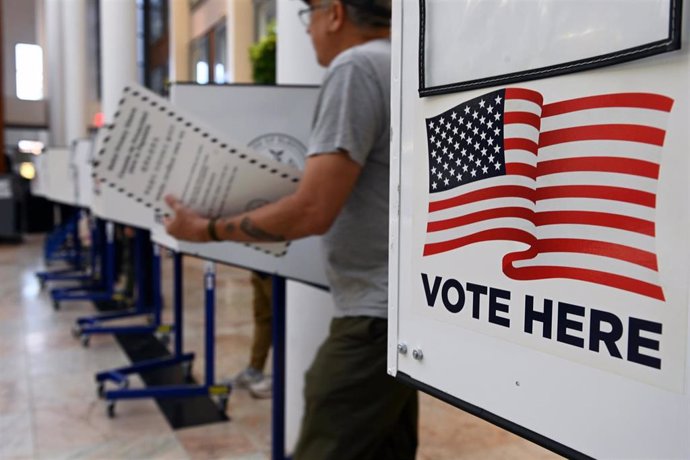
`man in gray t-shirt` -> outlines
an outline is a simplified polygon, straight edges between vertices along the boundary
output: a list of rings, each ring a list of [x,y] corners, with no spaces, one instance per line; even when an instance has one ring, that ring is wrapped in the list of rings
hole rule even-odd
[[[329,335],[320,348],[305,378],[305,412],[294,460],[350,460],[412,460],[417,452],[417,393],[386,374],[387,319],[389,139],[390,109],[390,0],[304,0],[309,6],[302,11],[319,63],[328,67],[315,113],[304,174],[296,192],[264,207],[240,215],[213,219],[203,218],[185,207],[173,197],[165,197],[176,215],[166,220],[166,230],[176,238],[197,241],[227,240],[240,241],[279,241],[296,239],[315,234],[323,234],[325,260],[337,313],[331,324]]]
[[[308,150],[310,156],[322,155],[326,152],[342,152],[362,168],[359,176],[344,206],[323,239],[327,272],[336,307],[336,317],[359,316],[387,317],[389,164],[390,86],[390,39],[372,40],[342,52],[329,65],[317,105]]]

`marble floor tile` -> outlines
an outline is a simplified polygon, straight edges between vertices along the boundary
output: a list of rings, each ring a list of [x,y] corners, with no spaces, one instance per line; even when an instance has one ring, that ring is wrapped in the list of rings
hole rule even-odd
[[[98,372],[105,369],[120,367],[130,363],[123,352],[115,342],[110,342],[98,344],[93,343],[87,348],[82,348],[75,340],[75,348],[51,350],[36,354],[29,355],[29,366],[31,375],[37,377],[56,374],[79,372]]]
[[[93,460],[118,459],[175,460],[186,460],[191,458],[183,448],[174,435],[170,433],[161,435],[132,437],[125,440],[116,439],[89,445],[85,445],[69,451],[49,453],[38,458],[47,460]]]
[[[24,379],[28,370],[28,366],[26,357],[24,353],[15,353],[17,354],[0,355],[0,381],[5,381],[17,379]]]
[[[29,412],[31,403],[30,399],[29,380],[25,378],[17,378],[12,380],[0,380],[0,415],[5,415]]]
[[[231,422],[218,423],[201,427],[188,428],[176,431],[175,435],[181,444],[192,458],[196,460],[211,460],[232,458],[233,455],[248,455],[256,453],[256,448],[253,443],[240,427],[239,423]]]
[[[7,459],[30,458],[34,456],[34,440],[32,426],[32,417],[29,412],[6,415],[0,414],[0,459]]]
[[[53,406],[57,403],[64,404],[89,402],[92,403],[102,402],[97,395],[97,386],[94,380],[94,373],[89,371],[82,372],[73,372],[52,374],[42,378],[31,378],[30,390],[34,407]]]
[[[106,404],[102,401],[93,401],[61,403],[52,405],[38,406],[34,409],[34,421],[36,433],[35,442],[36,450],[43,459],[51,453],[74,450],[84,446],[118,440],[125,442],[133,438],[144,437],[153,437],[170,432],[169,426],[153,401],[124,401],[117,404],[117,415],[114,419],[106,417]]]

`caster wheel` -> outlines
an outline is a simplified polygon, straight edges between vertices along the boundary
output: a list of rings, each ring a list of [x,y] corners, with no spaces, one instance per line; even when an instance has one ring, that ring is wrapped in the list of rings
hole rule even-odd
[[[217,405],[218,409],[221,413],[225,413],[227,409],[228,400],[228,396],[222,396],[218,398]]]
[[[103,398],[105,393],[105,386],[104,382],[99,382],[97,388],[97,394],[99,398]]]
[[[82,335],[81,338],[81,343],[84,348],[88,348],[90,340],[90,336],[86,335]]]
[[[82,329],[80,326],[76,325],[71,330],[72,335],[75,339],[79,339],[82,335]]]
[[[113,401],[109,401],[107,405],[107,414],[109,418],[114,418],[115,416],[115,402]]]
[[[189,361],[187,362],[183,362],[182,364],[182,368],[184,376],[185,382],[190,383],[192,383],[193,379],[192,368],[192,363],[193,362]]]
[[[170,335],[168,334],[161,334],[158,338],[158,339],[166,348],[170,343]]]

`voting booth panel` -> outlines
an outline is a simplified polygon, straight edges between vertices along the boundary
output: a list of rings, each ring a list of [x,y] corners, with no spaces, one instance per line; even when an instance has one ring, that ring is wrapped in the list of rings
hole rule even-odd
[[[41,169],[47,172],[48,179],[45,184],[47,187],[45,194],[47,199],[63,204],[72,205],[76,205],[76,177],[75,170],[72,163],[72,150],[65,148],[50,148],[45,151],[45,156],[42,161]]]
[[[77,139],[73,144],[73,162],[76,173],[77,182],[76,183],[76,204],[81,207],[85,208],[89,208],[91,204],[93,195],[93,183],[92,170],[93,172],[92,161],[93,139]]]
[[[309,130],[318,92],[314,86],[211,85],[174,84],[171,88],[171,101],[174,106],[197,117],[207,126],[219,132],[225,133],[237,143],[249,146],[261,154],[301,170],[304,166]],[[284,255],[277,257],[243,244],[227,242],[198,244],[175,240],[167,235],[163,225],[154,225],[152,236],[154,240],[168,247],[204,258],[280,275],[296,280],[320,286],[327,286],[320,251],[320,238],[310,237],[291,242]]]
[[[46,167],[45,153],[42,153],[33,157],[32,160],[35,170],[35,176],[30,183],[30,190],[32,195],[38,197],[45,197],[48,180],[48,171]]]
[[[689,458],[690,400],[688,393],[688,306],[690,205],[688,201],[690,77],[687,31],[687,10],[680,19],[680,2],[641,0],[629,9],[616,2],[599,2],[591,13],[575,2],[521,1],[492,2],[407,0],[395,4],[393,40],[393,93],[402,95],[393,102],[392,138],[389,372],[446,401],[567,456],[613,458]],[[525,29],[535,48],[520,42]],[[555,74],[535,70],[563,66]],[[621,59],[594,66],[617,53]],[[602,19],[616,24],[601,30]]]
[[[155,213],[141,202],[129,197],[109,184],[100,180],[93,165],[89,178],[91,182],[91,195],[90,210],[97,217],[124,225],[145,229],[151,229],[155,223]],[[94,159],[103,146],[103,140],[108,134],[108,129],[102,127],[95,136],[91,153],[92,164]]]

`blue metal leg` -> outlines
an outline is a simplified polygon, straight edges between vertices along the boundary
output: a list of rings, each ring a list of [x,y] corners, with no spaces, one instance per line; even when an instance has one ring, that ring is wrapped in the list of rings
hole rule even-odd
[[[174,264],[174,292],[175,328],[176,332],[175,343],[175,356],[142,362],[128,367],[102,372],[96,375],[96,379],[99,384],[99,392],[108,402],[108,412],[109,416],[114,416],[114,405],[116,400],[125,399],[179,397],[188,397],[206,395],[218,398],[219,408],[224,412],[231,389],[230,385],[214,385],[215,333],[215,267],[213,263],[208,263],[204,274],[205,292],[205,299],[206,339],[205,344],[206,360],[204,384],[200,385],[170,385],[139,389],[126,389],[127,375],[166,366],[174,365],[191,361],[195,355],[191,353],[185,355],[182,351],[183,319],[182,308],[182,260],[181,255],[175,253]],[[120,385],[120,389],[115,390],[103,391],[106,380]]]
[[[206,327],[205,348],[205,382],[207,386],[213,385],[215,380],[215,316],[214,312],[215,308],[215,263],[208,261],[205,265],[205,323]]]
[[[37,272],[36,275],[41,283],[48,281],[62,281],[66,280],[75,281],[81,281],[90,278],[84,271],[82,265],[82,250],[79,238],[78,225],[80,212],[77,212],[69,221],[59,226],[50,234],[46,238],[45,250],[44,257],[46,262],[60,260],[66,260],[71,267],[65,269]],[[71,248],[64,248],[64,245],[69,241],[73,242]]]
[[[108,221],[105,225],[106,240],[105,249],[105,258],[101,260],[101,270],[102,274],[100,283],[96,285],[53,289],[51,293],[54,308],[59,309],[60,302],[65,301],[89,300],[95,302],[108,301],[113,299],[113,290],[115,271],[115,253],[114,224]]]
[[[273,276],[272,283],[272,308],[273,312],[272,321],[273,359],[272,426],[272,460],[285,460],[285,454],[285,323],[286,283],[284,278],[279,276]]]
[[[183,353],[183,335],[184,331],[183,304],[182,288],[183,284],[183,276],[182,255],[175,251],[173,258],[173,276],[174,280],[173,289],[174,315],[174,327],[175,331],[174,340],[174,355],[180,355]],[[160,294],[160,282],[159,284],[158,296]]]
[[[84,346],[88,345],[88,336],[95,334],[138,334],[153,333],[168,334],[174,330],[174,325],[162,325],[161,260],[159,245],[153,245],[152,272],[153,306],[148,308],[144,307],[144,285],[145,279],[142,268],[143,252],[147,242],[143,240],[146,232],[138,232],[139,242],[135,246],[135,265],[139,267],[136,271],[137,287],[137,299],[136,308],[122,312],[79,318],[73,334],[80,337]],[[102,323],[110,320],[141,316],[143,315],[153,315],[153,321],[148,325],[103,326]],[[177,353],[181,355],[181,343]],[[180,334],[176,334],[176,340]]]

